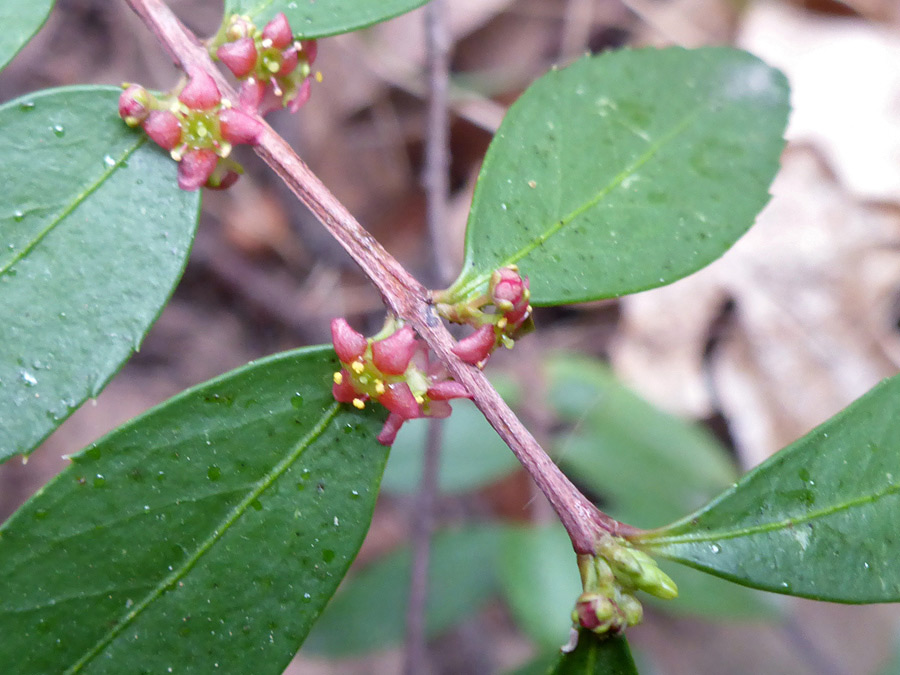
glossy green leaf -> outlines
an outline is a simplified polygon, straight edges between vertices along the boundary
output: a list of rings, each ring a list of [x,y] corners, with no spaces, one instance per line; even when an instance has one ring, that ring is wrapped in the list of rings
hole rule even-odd
[[[900,512],[900,376],[885,381],[836,416],[760,465],[703,509],[671,525],[646,534],[636,541],[649,553],[674,560],[746,585],[781,593],[845,603],[893,602],[900,600],[900,537],[897,524]]]
[[[281,11],[286,15],[295,35],[304,38],[315,38],[351,32],[392,18],[426,4],[427,0],[225,0],[225,15],[239,14],[248,16],[260,27]]]
[[[500,576],[505,596],[515,619],[520,628],[542,647],[557,647],[567,642],[571,627],[571,613],[582,588],[575,554],[566,531],[559,524],[546,527],[512,529],[504,536],[500,559]]]
[[[738,472],[726,449],[705,429],[663,412],[624,387],[603,363],[597,360],[581,356],[559,354],[546,361],[548,387],[547,402],[563,420],[572,425],[572,430],[562,435],[556,444],[556,460],[575,480],[610,502],[610,511],[630,524],[640,527],[654,527],[699,507],[737,479]]]
[[[304,653],[341,657],[389,648],[402,643],[405,637],[405,617],[409,594],[411,555],[409,548],[403,548],[368,566],[344,585],[327,608],[311,633],[304,647]],[[484,607],[499,591],[494,565],[503,528],[484,526],[440,533],[433,539],[430,557],[428,598],[426,608],[426,630],[429,635],[438,635]]]
[[[463,270],[451,289],[452,295],[463,299],[484,291],[493,269],[516,263],[530,279],[533,304],[548,305],[617,296],[666,284],[692,273],[722,255],[750,226],[769,198],[768,189],[777,169],[788,110],[788,88],[783,76],[751,55],[731,48],[620,50],[586,58],[541,77],[511,107],[487,153],[476,188],[466,234],[466,255]]]
[[[561,656],[557,664],[547,675],[637,675],[638,673],[627,642],[624,637],[611,637],[601,638],[587,631],[581,631],[579,635],[578,644],[574,651]]]
[[[388,450],[374,441],[384,416],[374,411],[359,412],[333,402],[328,384],[338,362],[331,348],[313,348],[282,354],[256,362],[179,395],[124,426],[72,458],[73,463],[26,504],[0,530],[0,672],[21,674],[76,673],[282,673],[353,560],[368,528]]]
[[[95,396],[137,347],[169,297],[182,272],[195,232],[200,196],[177,189],[174,162],[119,119],[117,112],[118,89],[107,87],[78,87],[44,91],[0,106],[0,160],[4,177],[0,212],[0,460],[30,451],[87,398]]]
[[[473,490],[489,485],[518,469],[521,464],[473,404],[466,400],[453,401],[453,413],[444,423],[439,473],[439,485],[442,492],[455,493]],[[383,490],[397,494],[410,494],[417,490],[421,476],[429,419],[418,419],[404,424],[393,446],[383,481]],[[517,396],[509,383],[497,381],[495,377],[492,382],[510,405],[514,405]]]
[[[55,0],[0,0],[0,69],[6,66],[19,50],[27,43],[46,21],[53,6]]]

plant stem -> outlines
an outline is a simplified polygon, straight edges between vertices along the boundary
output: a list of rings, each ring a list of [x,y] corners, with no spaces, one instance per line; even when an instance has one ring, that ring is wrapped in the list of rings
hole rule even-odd
[[[410,324],[444,364],[455,379],[465,386],[488,421],[514,453],[548,499],[567,531],[577,553],[594,553],[598,537],[605,532],[620,536],[632,536],[641,530],[619,522],[598,510],[568,479],[551,460],[494,389],[480,370],[464,363],[451,352],[455,342],[435,311],[428,291],[403,268],[354,218],[275,131],[259,117],[264,129],[255,150],[345,249],[377,287],[389,309]],[[162,0],[126,0],[183,69],[200,68],[213,77],[224,98],[237,101],[237,94],[214,65],[205,49],[191,32],[187,30]]]

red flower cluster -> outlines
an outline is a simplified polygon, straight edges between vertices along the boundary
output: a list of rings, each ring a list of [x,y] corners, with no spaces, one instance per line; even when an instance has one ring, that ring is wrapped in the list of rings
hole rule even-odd
[[[489,299],[484,299],[484,304],[492,303],[497,311],[497,314],[484,314],[479,311],[472,311],[467,314],[489,321],[478,327],[475,332],[458,342],[453,351],[464,362],[482,367],[498,345],[502,343],[511,346],[513,336],[523,325],[531,315],[532,309],[529,303],[530,294],[528,278],[521,277],[516,266],[511,266],[498,269],[492,275],[489,288]]]
[[[236,15],[232,17],[225,33],[226,42],[217,47],[215,54],[243,84],[240,91],[239,107],[249,111],[258,111],[263,114],[285,106],[291,113],[295,112],[309,99],[311,88],[311,68],[317,56],[317,44],[315,40],[295,41],[287,17],[281,12],[260,31],[245,17]]]
[[[336,400],[363,409],[367,400],[376,400],[391,412],[377,440],[384,445],[391,445],[405,420],[423,417],[447,417],[452,412],[448,400],[455,398],[466,398],[470,396],[462,385],[449,379],[444,368],[427,363],[427,352],[417,339],[412,327],[404,326],[381,340],[371,340],[356,331],[343,318],[333,319],[331,326],[334,347],[343,368],[334,374],[333,394]]]
[[[308,100],[310,93],[310,68],[316,57],[316,41],[295,41],[286,16],[281,12],[260,31],[245,17],[234,15],[214,42],[219,44],[214,54],[243,82],[237,104],[224,100],[214,80],[204,71],[197,69],[189,71],[186,83],[172,94],[158,98],[139,85],[126,85],[119,101],[119,114],[130,127],[139,126],[178,162],[178,185],[185,190],[196,190],[203,186],[221,189],[231,186],[242,171],[240,166],[229,158],[233,144],[257,144],[263,126],[256,116],[284,106],[294,113]]]
[[[224,101],[213,79],[204,71],[197,69],[190,72],[186,83],[175,97],[157,98],[138,85],[128,85],[119,100],[119,114],[129,126],[141,126],[151,139],[164,149],[178,162],[178,185],[183,190],[196,190],[202,186],[223,189],[237,181],[240,168],[237,164],[227,159],[234,144],[256,144],[263,125],[254,117]]]

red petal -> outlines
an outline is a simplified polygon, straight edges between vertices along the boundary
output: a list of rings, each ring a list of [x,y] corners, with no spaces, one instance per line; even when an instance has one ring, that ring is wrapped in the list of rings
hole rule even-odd
[[[182,190],[191,191],[197,190],[207,182],[215,169],[219,159],[213,150],[205,149],[191,149],[185,153],[178,166],[178,185]]]
[[[384,445],[389,446],[393,444],[397,434],[405,420],[405,419],[398,415],[391,413],[388,417],[381,431],[377,437],[378,442]]]
[[[374,342],[372,348],[374,365],[383,373],[389,375],[400,375],[405,372],[418,346],[413,329],[409,326],[405,326],[400,329],[385,339]]]
[[[282,64],[277,74],[279,77],[283,77],[289,74],[297,67],[298,61],[298,54],[296,48],[291,48],[282,52]]]
[[[236,108],[230,108],[221,111],[219,117],[221,133],[224,139],[233,144],[249,144],[254,145],[259,142],[259,137],[263,129],[262,123],[254,117]]]
[[[238,107],[249,113],[256,113],[263,100],[266,90],[266,85],[255,78],[250,78],[243,83],[239,93],[239,98]]]
[[[460,383],[455,381],[448,380],[435,383],[427,390],[427,397],[433,401],[444,401],[459,398],[472,398],[472,396],[468,391],[465,386]]]
[[[307,61],[310,66],[313,65],[317,57],[317,40],[313,39],[314,40],[305,40],[301,42],[301,47]]]
[[[270,39],[273,46],[279,49],[283,49],[289,46],[293,39],[293,34],[287,18],[283,12],[277,15],[264,27],[262,35],[264,39]]]
[[[354,399],[359,398],[366,399],[367,395],[361,395],[354,389],[349,373],[343,369],[340,371],[342,378],[341,384],[334,383],[332,390],[335,400],[342,403],[351,403]]]
[[[242,78],[250,74],[256,66],[258,56],[254,40],[249,37],[245,37],[232,42],[226,43],[219,47],[216,53],[218,57],[229,69],[238,78]]]
[[[421,416],[421,411],[417,402],[408,385],[404,382],[400,382],[387,385],[385,392],[378,397],[378,401],[390,411],[399,415],[404,419],[413,419]]]
[[[199,68],[193,68],[189,73],[189,78],[188,82],[177,98],[188,107],[195,110],[208,110],[217,106],[221,100],[221,96],[217,86],[211,76]]]
[[[367,339],[360,333],[356,331],[342,318],[337,318],[331,321],[331,330],[334,347],[339,359],[345,363],[351,363],[363,355],[367,346]]]
[[[142,127],[149,137],[161,147],[166,150],[171,150],[181,143],[182,131],[181,126],[176,116],[171,111],[156,110],[150,112]]]
[[[495,344],[495,337],[493,325],[487,324],[478,329],[473,333],[461,340],[453,347],[452,352],[458,356],[464,362],[474,365],[484,360],[490,355],[494,348]]]
[[[311,78],[307,76],[300,85],[295,95],[288,102],[287,106],[290,113],[295,113],[309,100],[311,93]]]

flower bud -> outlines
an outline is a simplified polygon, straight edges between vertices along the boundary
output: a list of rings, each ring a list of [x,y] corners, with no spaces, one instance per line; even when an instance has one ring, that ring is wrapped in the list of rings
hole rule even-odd
[[[142,123],[149,115],[150,96],[146,89],[139,85],[130,85],[121,93],[119,101],[119,114],[129,127],[135,127]]]
[[[602,595],[591,593],[582,593],[576,603],[572,618],[583,628],[599,633],[606,632],[612,624],[618,613],[615,604],[610,600]]]
[[[197,190],[207,182],[215,169],[219,159],[213,150],[192,148],[185,153],[178,165],[178,185],[182,190],[191,191]]]
[[[452,352],[458,356],[463,362],[474,365],[488,358],[494,348],[496,341],[494,328],[491,324],[487,324],[480,327],[473,333],[461,340],[453,347]]]
[[[151,111],[143,123],[142,127],[151,139],[164,149],[170,151],[180,144],[182,136],[182,129],[179,121],[173,113],[167,110],[156,110]]]
[[[287,18],[282,11],[272,19],[264,28],[262,34],[263,39],[269,39],[272,45],[278,49],[284,49],[288,47],[293,40],[293,34]]]
[[[404,419],[413,419],[421,416],[421,411],[415,398],[406,382],[391,383],[387,385],[385,392],[378,397],[378,401],[388,409],[389,411],[398,415]]]
[[[334,318],[331,323],[331,330],[334,348],[341,362],[346,363],[350,363],[361,357],[364,353],[368,344],[367,339],[360,333],[354,330],[344,318]]]
[[[228,142],[234,144],[248,144],[253,145],[257,144],[263,129],[262,123],[254,117],[236,108],[228,108],[221,111],[219,118],[221,135]]]
[[[221,45],[216,52],[217,57],[222,61],[237,78],[242,78],[250,74],[256,66],[258,55],[254,40],[249,37],[244,37],[235,41]]]
[[[178,100],[193,110],[211,110],[221,103],[221,95],[217,86],[211,76],[199,68],[192,68],[189,72],[189,80],[178,96]]]
[[[400,375],[405,372],[418,346],[414,330],[409,326],[404,326],[386,338],[375,342],[372,346],[373,363],[378,370],[387,375]]]

